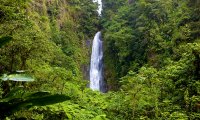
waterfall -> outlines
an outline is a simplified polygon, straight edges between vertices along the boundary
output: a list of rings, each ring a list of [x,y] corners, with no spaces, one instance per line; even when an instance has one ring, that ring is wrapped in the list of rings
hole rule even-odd
[[[104,92],[105,92],[105,90],[103,78],[103,48],[101,38],[101,32],[97,32],[95,36],[93,41],[92,52],[91,58],[90,73],[90,88],[93,90],[98,90]]]
[[[98,7],[97,11],[100,16],[101,16],[102,8],[102,0],[93,0],[93,2],[97,2],[98,3]]]

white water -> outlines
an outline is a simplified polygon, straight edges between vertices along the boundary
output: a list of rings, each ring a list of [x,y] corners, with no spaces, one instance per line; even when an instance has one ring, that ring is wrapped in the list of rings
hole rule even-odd
[[[97,10],[99,15],[101,15],[102,9],[102,0],[93,0],[93,2],[97,2],[98,4],[98,10]]]
[[[104,92],[104,88],[103,75],[103,48],[101,38],[101,32],[97,32],[95,36],[93,41],[92,52],[91,58],[90,73],[90,88],[93,90],[98,90]]]

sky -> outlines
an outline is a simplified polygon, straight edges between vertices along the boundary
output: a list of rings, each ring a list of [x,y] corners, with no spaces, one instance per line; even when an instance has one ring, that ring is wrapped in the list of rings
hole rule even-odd
[[[93,0],[94,2],[98,2],[99,6],[97,12],[98,10],[99,15],[101,15],[102,7],[102,1],[100,0]]]

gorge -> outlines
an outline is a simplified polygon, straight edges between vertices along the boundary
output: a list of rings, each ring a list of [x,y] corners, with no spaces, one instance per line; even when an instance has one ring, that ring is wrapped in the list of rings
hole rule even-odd
[[[0,0],[0,106],[0,120],[200,120],[200,13],[200,4],[199,0]],[[34,78],[32,79],[22,79],[24,78]]]

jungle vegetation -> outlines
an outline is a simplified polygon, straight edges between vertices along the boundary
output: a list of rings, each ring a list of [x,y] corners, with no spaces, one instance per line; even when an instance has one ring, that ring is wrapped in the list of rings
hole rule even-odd
[[[196,120],[200,119],[200,14],[200,0],[102,0],[103,6],[103,12],[99,16],[97,10],[98,5],[90,0],[0,0],[0,91],[0,120],[108,120]],[[86,70],[85,67],[90,65],[91,44],[95,33],[102,30],[104,49],[104,76],[108,90],[105,94],[98,91],[92,91],[87,87],[89,82],[84,74]]]

